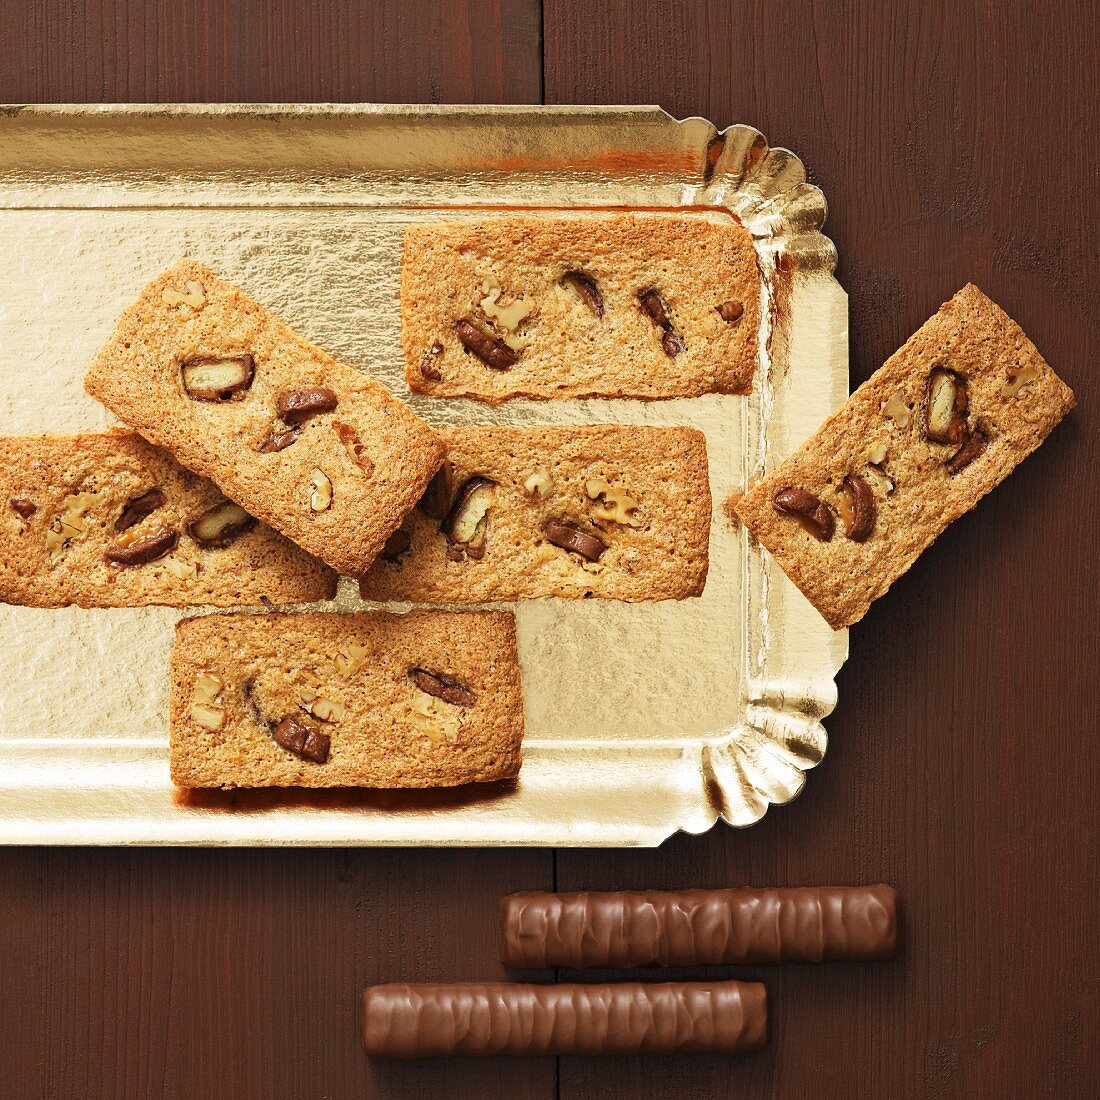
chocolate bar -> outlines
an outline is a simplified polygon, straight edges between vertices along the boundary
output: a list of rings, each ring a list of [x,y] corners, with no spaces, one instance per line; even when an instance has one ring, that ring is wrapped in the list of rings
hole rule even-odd
[[[747,888],[560,894],[529,892],[503,898],[501,962],[518,968],[673,966],[888,960],[900,951],[897,891],[888,885],[865,887]]]
[[[761,1049],[767,1042],[766,992],[763,984],[732,981],[541,985],[501,983],[455,984],[398,984],[369,987],[364,991],[364,1042],[369,1055],[401,1059],[462,1056],[627,1055],[647,1053],[721,1054]]]

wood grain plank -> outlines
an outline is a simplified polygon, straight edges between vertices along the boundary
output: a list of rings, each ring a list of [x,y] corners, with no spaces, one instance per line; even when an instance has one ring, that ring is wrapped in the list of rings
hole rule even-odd
[[[1078,394],[1080,408],[1012,478],[944,536],[853,631],[826,760],[799,800],[746,832],[677,839],[655,853],[561,852],[557,862],[560,888],[889,881],[903,889],[910,941],[902,961],[887,966],[784,970],[763,976],[773,1000],[774,1040],[768,1053],[739,1060],[616,1064],[562,1062],[559,1087],[564,1100],[620,1095],[973,1097],[1092,1096],[1100,1063],[1100,962],[1094,936],[1100,898],[1096,859],[1100,759],[1089,744],[1099,710],[1096,563],[1100,546],[1097,413],[1100,294],[1088,273],[1094,249],[1089,203],[1100,173],[1090,62],[1100,42],[1096,3],[1070,0],[1042,10],[1020,0],[1002,4],[880,5],[868,0],[657,5],[545,0],[546,102],[658,102],[676,115],[701,114],[721,125],[746,121],[799,154],[829,200],[828,233],[839,246],[841,279],[851,295],[852,383],[863,381],[939,304],[973,279],[1017,318]]]
[[[0,72],[0,102],[471,102],[538,102],[541,94],[540,0],[278,0],[83,0],[6,0],[0,15],[5,64]]]
[[[189,1100],[199,1097],[267,1100],[357,1096],[450,1100],[508,1095],[525,1100],[550,1100],[555,1088],[554,1062],[372,1064],[361,1049],[359,999],[365,984],[403,980],[500,980],[505,974],[496,959],[496,908],[500,895],[535,884],[550,887],[549,852],[292,850],[0,850],[5,935],[0,957],[0,993],[8,1018],[0,1038],[1,1093],[22,1098],[95,1097]]]

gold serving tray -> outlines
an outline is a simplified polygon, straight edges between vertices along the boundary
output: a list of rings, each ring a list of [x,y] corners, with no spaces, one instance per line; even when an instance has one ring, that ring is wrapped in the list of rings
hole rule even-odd
[[[795,156],[743,125],[720,132],[703,119],[674,120],[657,107],[195,106],[45,106],[0,108],[0,433],[96,430],[112,420],[82,389],[83,370],[146,280],[187,253],[226,275],[338,358],[369,370],[433,423],[556,424],[602,422],[696,425],[707,433],[715,504],[708,585],[700,599],[644,605],[550,599],[516,605],[528,724],[523,768],[517,783],[440,792],[284,791],[184,794],[168,781],[167,671],[173,624],[183,613],[169,609],[52,610],[0,607],[0,841],[8,843],[277,845],[654,845],[678,830],[702,832],[719,818],[742,827],[797,795],[827,746],[821,720],[836,705],[835,675],[847,654],[847,634],[833,632],[726,511],[729,496],[800,444],[847,395],[847,304],[834,276],[835,248],[820,232],[826,204]],[[399,343],[398,280],[402,232],[410,222],[513,208],[692,207],[697,217],[741,221],[753,232],[763,275],[760,359],[753,394],[647,403],[627,400],[507,403],[496,409],[468,401],[409,397]],[[343,611],[364,606],[345,579],[336,604]]]

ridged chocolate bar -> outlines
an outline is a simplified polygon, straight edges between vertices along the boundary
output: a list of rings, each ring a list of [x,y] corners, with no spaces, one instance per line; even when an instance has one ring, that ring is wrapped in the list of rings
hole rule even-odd
[[[396,985],[371,986],[364,991],[364,1042],[369,1055],[401,1059],[462,1056],[627,1055],[647,1053],[720,1054],[761,1049],[767,1042],[766,988],[758,983],[715,981],[703,982],[532,985],[504,983]]]
[[[888,960],[899,953],[898,898],[894,887],[878,885],[867,887],[749,888],[558,894],[530,892],[511,895],[502,900],[502,963],[519,968],[673,966]]]

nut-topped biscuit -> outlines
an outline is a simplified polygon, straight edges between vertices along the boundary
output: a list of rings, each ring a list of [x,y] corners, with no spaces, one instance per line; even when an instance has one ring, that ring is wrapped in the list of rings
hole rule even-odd
[[[442,446],[427,425],[378,383],[313,346],[237,288],[188,259],[149,283],[136,303],[124,312],[113,336],[86,374],[86,389],[150,441],[166,448],[184,465],[218,484],[227,496],[339,571],[361,574],[420,495],[442,459]]]
[[[682,212],[552,216],[514,216],[414,226],[406,230],[401,280],[402,338],[411,390],[439,396],[468,396],[495,404],[512,397],[565,398],[584,396],[657,398],[750,392],[756,358],[760,281],[751,234],[731,218],[725,224],[700,215]]]
[[[0,437],[0,601],[38,607],[77,605],[85,607],[259,605],[263,598],[282,603],[332,599],[338,578],[332,570],[225,498],[214,484],[179,466],[170,456],[127,430],[93,434]]]
[[[855,623],[948,525],[1006,477],[1042,440],[1075,404],[1073,393],[1056,375],[1018,325],[976,287],[968,284],[924,324],[800,449],[745,494],[736,505],[738,515],[835,630]]]
[[[178,623],[171,661],[171,773],[174,783],[184,787],[345,786],[392,787],[449,786],[510,778],[519,771],[523,713],[514,619],[509,613],[420,611],[401,616],[385,614],[213,615]]]
[[[700,595],[706,580],[711,509],[705,436],[694,428],[605,425],[549,428],[455,427],[442,432],[449,456],[420,503],[407,518],[360,585],[366,599],[472,603],[555,596],[575,598],[599,597],[629,601],[676,599]]]

